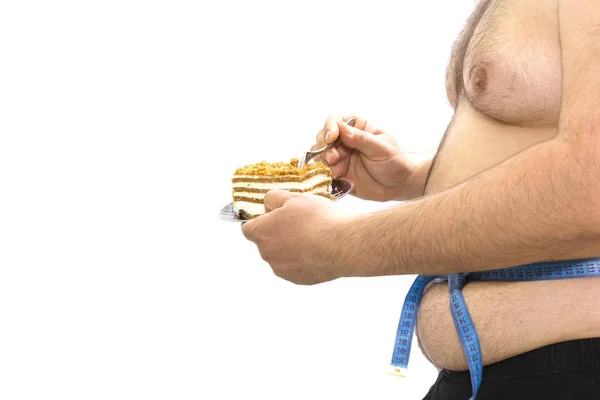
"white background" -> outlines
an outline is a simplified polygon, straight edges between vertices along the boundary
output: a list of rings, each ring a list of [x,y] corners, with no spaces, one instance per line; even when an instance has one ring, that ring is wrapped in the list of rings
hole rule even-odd
[[[340,280],[311,287],[295,286],[274,276],[253,245],[242,237],[239,224],[218,219],[218,210],[230,201],[232,172],[240,166],[265,159],[275,161],[292,158],[308,148],[329,113],[353,112],[373,120],[413,151],[436,147],[453,112],[445,98],[444,81],[451,46],[475,2],[471,1],[394,2],[390,1],[102,1],[3,1],[0,10],[0,399],[421,399],[438,374],[414,346],[407,380],[386,375],[402,302],[414,276]],[[361,212],[388,205],[345,198],[336,204]]]

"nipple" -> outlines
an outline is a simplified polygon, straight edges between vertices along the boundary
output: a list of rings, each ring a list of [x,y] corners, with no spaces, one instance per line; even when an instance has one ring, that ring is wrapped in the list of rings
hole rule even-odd
[[[470,80],[471,88],[475,93],[480,94],[484,93],[486,91],[488,84],[488,68],[484,65],[478,64],[471,69]]]

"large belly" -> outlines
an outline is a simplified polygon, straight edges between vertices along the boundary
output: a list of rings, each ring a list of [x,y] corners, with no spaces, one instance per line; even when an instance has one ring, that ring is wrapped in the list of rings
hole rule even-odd
[[[468,101],[462,101],[458,108],[446,134],[438,155],[432,169],[426,189],[426,194],[431,194],[443,191],[460,183],[503,162],[518,153],[536,144],[550,139],[556,136],[556,128],[533,127],[523,128],[504,124],[485,116],[475,110]]]
[[[512,283],[473,282],[466,285],[463,292],[481,340],[484,365],[496,362],[538,347],[566,340],[600,335],[600,313],[596,306],[600,300],[600,279],[577,279],[568,281],[520,282]],[[496,166],[516,154],[540,142],[552,139],[556,134],[556,128],[523,128],[506,125],[482,115],[476,111],[466,102],[461,102],[447,133],[431,172],[425,194],[437,193],[459,184],[478,174]],[[449,297],[447,285],[439,284],[430,288],[424,296],[419,313],[417,335],[422,349],[431,361],[439,367],[457,370],[468,368],[449,312]],[[600,256],[600,249],[587,249],[585,253],[565,255],[564,259]]]
[[[595,337],[600,337],[600,310],[597,305],[600,298],[598,294],[600,287],[599,278],[582,278],[562,281],[514,282],[472,282],[467,284],[462,291],[480,340],[483,365],[489,365],[537,348],[564,341]],[[464,370],[468,368],[450,313],[449,297],[447,285],[440,284],[429,288],[423,298],[419,312],[416,332],[421,349],[436,366],[452,370]]]

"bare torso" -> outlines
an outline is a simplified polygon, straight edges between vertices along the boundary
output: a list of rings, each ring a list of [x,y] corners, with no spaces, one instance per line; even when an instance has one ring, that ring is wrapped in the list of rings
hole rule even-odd
[[[556,136],[560,110],[562,78],[558,20],[558,0],[482,0],[453,48],[453,57],[448,69],[447,92],[455,112],[433,164],[426,188],[426,195],[443,191],[501,163],[521,151]],[[600,336],[600,279],[577,279],[573,280],[507,283],[473,282],[466,285],[463,291],[481,341],[484,364],[496,362],[542,346],[567,340]],[[467,369],[467,365],[450,314],[447,284],[431,286],[424,296],[419,315],[417,333],[422,350],[439,367],[457,370]],[[600,248],[587,249],[585,253],[565,254],[563,259],[600,257]]]

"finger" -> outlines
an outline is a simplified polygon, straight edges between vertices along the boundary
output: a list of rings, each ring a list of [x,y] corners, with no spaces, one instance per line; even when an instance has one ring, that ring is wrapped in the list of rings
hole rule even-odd
[[[254,241],[254,236],[255,220],[248,220],[250,221],[243,222],[241,225],[241,229],[243,234],[246,239],[250,241]]]
[[[338,158],[337,162],[344,161],[342,160],[347,160],[350,156],[350,155],[353,150],[347,147],[348,146],[341,146],[337,147],[336,150],[338,154]]]
[[[375,135],[377,135],[383,133],[383,131],[374,127],[371,123],[371,122],[365,119],[362,119],[356,116],[348,116],[350,117],[345,117],[344,121],[349,121],[347,120],[351,118],[355,120],[353,125],[350,126],[352,126],[363,131],[371,133]]]
[[[338,163],[339,164],[332,165],[330,168],[332,172],[332,177],[335,179],[344,176],[344,167],[342,164]]]
[[[330,116],[326,120],[323,131],[323,139],[322,144],[325,145],[331,143],[336,140],[339,135],[339,130],[338,123],[344,121],[344,116],[338,114],[334,114]]]
[[[317,134],[316,143],[311,146],[310,150],[312,151],[316,150],[321,149],[327,145],[325,138],[329,131],[325,127]],[[322,162],[329,166],[324,153],[322,153],[312,158],[316,162]],[[339,136],[339,132],[337,130],[334,134],[335,140]]]
[[[333,146],[328,150],[314,157],[313,160],[316,162],[322,162],[328,166],[335,164],[339,159],[338,150],[340,147],[341,143],[340,143]],[[310,150],[315,150],[321,147],[317,145],[313,145]]]
[[[347,173],[348,164],[351,153],[353,150],[346,146],[342,145],[335,148],[335,152],[332,153],[330,157],[330,162],[328,165],[332,172],[332,175],[335,179],[346,175]]]
[[[339,130],[338,123],[354,119],[356,123],[357,116],[333,114],[326,119],[323,129],[318,133],[317,138],[317,143],[315,149],[324,147],[326,145],[335,141],[339,135]]]
[[[317,134],[317,143],[310,149],[313,150],[322,149],[322,148],[335,141],[338,137],[340,133],[338,123],[353,120],[352,124],[359,124],[358,128],[363,128],[367,125],[367,120],[360,120],[357,116],[351,115],[332,114],[325,120],[325,124],[321,130]]]
[[[283,207],[286,202],[290,199],[296,197],[301,196],[301,194],[288,191],[284,190],[270,190],[265,194],[264,199],[265,213],[270,212],[278,208]]]
[[[373,160],[390,158],[395,155],[396,151],[394,147],[377,137],[381,133],[376,134],[370,133],[356,128],[350,127],[344,124],[340,124],[340,135],[342,143],[348,147],[357,150],[368,158]]]
[[[356,116],[352,115],[347,115],[343,116],[339,114],[333,114],[328,117],[322,130],[317,134],[316,143],[311,148],[312,151],[320,149],[333,142],[339,137],[339,128],[338,123],[347,123],[352,119],[352,125],[356,127],[356,124],[363,128],[367,126],[367,121],[360,119]],[[331,160],[327,153],[318,155],[314,159],[315,162],[320,161],[329,166],[335,163],[335,156]],[[330,153],[329,155],[336,154],[334,153]]]
[[[337,149],[336,148],[332,148],[327,151],[322,154],[324,154],[324,158],[329,165],[333,165],[336,164],[339,160],[339,153]]]
[[[340,142],[340,145],[335,146],[323,153],[322,154],[327,164],[331,166],[347,158],[352,150],[344,146]]]

